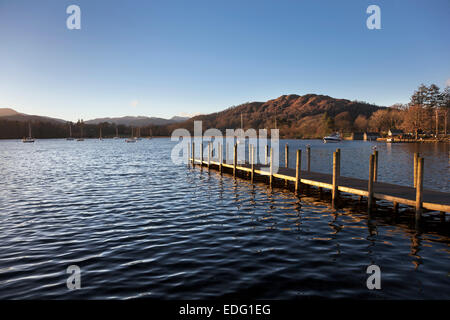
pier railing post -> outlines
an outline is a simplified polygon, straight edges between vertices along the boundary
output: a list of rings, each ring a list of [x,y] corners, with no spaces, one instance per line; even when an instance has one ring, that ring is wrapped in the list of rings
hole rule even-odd
[[[273,185],[273,149],[271,146],[270,151],[270,175],[269,182],[271,188]]]
[[[195,167],[195,144],[196,143],[192,142],[192,166]]]
[[[190,147],[191,146],[188,142],[187,147],[187,166],[190,167],[190,158],[191,154]]]
[[[223,149],[222,151],[223,146],[221,142],[218,147],[219,147],[219,171],[222,176],[223,168],[222,170],[223,158]]]
[[[368,212],[370,213],[372,209],[373,201],[373,194],[374,166],[374,154],[370,155],[369,175],[368,182]]]
[[[296,161],[296,174],[295,189],[295,193],[298,194],[299,194],[300,190],[301,170],[301,150],[299,149],[297,150]]]
[[[250,150],[251,148],[251,157],[250,155],[251,163],[251,181],[253,184],[254,180],[254,166],[255,162],[254,164],[255,156],[255,149],[254,145],[251,145]]]
[[[310,172],[311,164],[310,166],[311,162],[311,150],[310,146],[307,146],[306,150],[307,152],[307,171]]]
[[[235,142],[233,150],[233,175],[235,178],[236,174],[237,160],[237,145]]]
[[[423,184],[424,164],[424,158],[419,157],[417,163],[417,171],[416,192],[416,220],[419,220],[421,216],[422,212],[423,192]]]
[[[265,165],[268,165],[268,156],[269,150],[268,151],[268,146],[266,143],[265,148]]]
[[[208,145],[208,162],[207,167],[208,165],[208,170],[210,170],[211,153],[211,142],[209,142]]]
[[[413,176],[414,182],[414,187],[416,187],[417,183],[417,165],[418,159],[420,155],[419,153],[414,153],[414,168],[413,166],[414,174],[414,178]]]
[[[285,145],[285,168],[289,168],[289,147],[287,143]],[[285,179],[285,187],[288,187],[288,181],[289,180]]]
[[[202,170],[203,167],[203,142],[201,142],[200,145],[200,166]]]
[[[338,200],[338,189],[339,169],[340,166],[339,161],[340,154],[339,151],[337,151],[333,153],[333,166],[332,187],[332,207],[335,208]]]
[[[378,181],[377,180],[378,172],[378,150],[374,150],[373,155],[374,153],[374,182]]]

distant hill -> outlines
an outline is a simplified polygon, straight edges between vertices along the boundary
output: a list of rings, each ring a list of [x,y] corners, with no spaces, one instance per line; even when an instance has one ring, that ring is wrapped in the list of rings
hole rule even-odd
[[[43,122],[60,123],[64,123],[67,121],[60,119],[35,115],[30,115],[22,113],[20,113],[10,108],[0,108],[0,119],[3,120],[26,122],[32,121],[33,122]]]
[[[93,124],[106,123],[104,122],[120,125],[142,127],[153,125],[158,125],[158,126],[171,124],[178,122],[185,121],[189,118],[175,116],[170,119],[167,119],[155,117],[150,117],[140,116],[134,117],[130,116],[121,117],[111,118],[110,117],[104,118],[98,118],[86,121],[84,122],[87,124]]]
[[[379,106],[358,101],[352,101],[345,99],[338,99],[323,95],[309,94],[301,96],[293,94],[283,96],[264,102],[250,102],[231,107],[223,111],[211,114],[195,116],[186,121],[176,124],[168,126],[166,134],[170,134],[171,131],[178,127],[182,127],[192,130],[193,126],[193,121],[203,120],[203,129],[210,128],[224,129],[231,128],[240,128],[241,124],[241,113],[243,118],[244,128],[253,128],[257,129],[277,127],[280,131],[280,135],[287,138],[308,137],[319,137],[328,132],[341,122],[346,122],[351,126],[356,118],[360,115],[362,115],[368,118],[376,111],[384,107]]]
[[[16,111],[10,108],[0,108],[0,117],[7,116],[12,116],[20,114]]]

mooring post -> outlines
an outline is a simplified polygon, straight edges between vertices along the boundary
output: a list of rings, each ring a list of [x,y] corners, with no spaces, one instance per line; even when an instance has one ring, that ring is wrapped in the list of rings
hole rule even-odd
[[[306,150],[307,152],[307,171],[310,172],[310,171],[311,165],[310,167],[311,159],[311,149],[309,145],[308,145]]]
[[[222,171],[223,157],[223,149],[222,151],[223,146],[222,143],[219,143],[219,171],[222,176],[223,169]]]
[[[285,145],[285,168],[289,168],[289,147],[287,143]],[[287,189],[288,185],[288,181],[289,180],[285,179],[285,186]]]
[[[273,149],[271,146],[270,151],[270,175],[269,182],[271,188],[273,185]]]
[[[268,146],[266,143],[265,148],[265,165],[268,165],[268,156],[269,150],[268,151]]]
[[[417,165],[418,159],[420,155],[419,153],[414,153],[414,168],[413,166],[414,174],[414,178],[413,176],[414,182],[414,187],[416,187],[417,183]]]
[[[422,212],[423,190],[423,184],[424,164],[424,158],[419,157],[417,163],[417,172],[416,193],[416,220],[420,220]]]
[[[208,145],[208,162],[207,167],[208,165],[208,172],[210,169],[211,153],[211,142],[209,142]]]
[[[235,142],[233,150],[233,176],[236,177],[237,158],[237,145]]]
[[[373,190],[374,170],[374,154],[370,155],[369,175],[368,182],[368,212],[370,213],[372,209],[373,195]]]
[[[378,170],[378,150],[374,150],[373,154],[374,154],[374,182],[378,181],[377,180]]]
[[[203,142],[201,142],[200,145],[200,165],[202,171],[203,168]]]
[[[399,206],[398,202],[394,201],[393,204],[393,209],[396,214],[398,212],[398,208]]]
[[[190,157],[191,153],[190,149],[190,145],[191,144],[187,143],[187,166],[190,167]]]
[[[195,144],[196,143],[192,142],[192,166],[195,167]]]
[[[301,150],[299,149],[297,150],[296,159],[296,174],[295,189],[295,193],[298,194],[299,194],[300,190],[301,170]]]
[[[333,153],[333,168],[332,187],[332,207],[335,208],[338,200],[338,189],[339,169],[339,152],[337,151]]]
[[[255,156],[255,149],[254,145],[251,145],[251,158],[250,156],[251,162],[251,183],[255,182],[254,181],[254,172]]]

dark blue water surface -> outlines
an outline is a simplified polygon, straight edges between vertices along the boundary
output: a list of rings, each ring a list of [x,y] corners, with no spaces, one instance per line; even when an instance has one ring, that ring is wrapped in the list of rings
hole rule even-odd
[[[271,191],[262,181],[252,185],[249,181],[181,165],[173,165],[169,156],[175,143],[167,139],[142,140],[130,145],[120,140],[87,140],[83,142],[59,140],[40,140],[33,144],[24,144],[18,141],[0,141],[0,299],[118,299],[144,297],[173,299],[224,298],[260,298],[277,299],[307,297],[388,299],[432,298],[437,299],[450,299],[450,242],[449,219],[434,213],[425,213],[422,225],[415,225],[413,211],[403,207],[397,215],[390,210],[391,204],[380,202],[378,211],[369,219],[362,204],[348,196],[348,204],[336,211],[332,211],[327,200],[319,200],[313,192],[297,197],[291,191],[276,188]],[[342,175],[364,178],[368,177],[368,158],[375,144],[380,152],[379,180],[412,186],[412,153],[418,151],[425,157],[425,188],[450,192],[449,146],[442,144],[387,144],[362,142],[346,142],[330,145],[316,141],[286,140],[289,144],[293,167],[296,149],[312,144],[313,171],[331,172],[331,154],[337,146],[342,150]],[[368,290],[366,286],[366,269],[371,263],[381,267],[381,290]],[[81,290],[68,291],[66,268],[77,264],[81,270]]]

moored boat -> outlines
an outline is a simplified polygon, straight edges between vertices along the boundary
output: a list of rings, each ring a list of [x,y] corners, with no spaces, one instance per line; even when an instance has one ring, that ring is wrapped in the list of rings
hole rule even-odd
[[[340,142],[342,140],[339,134],[339,133],[335,132],[337,133],[334,133],[330,135],[323,138],[323,142],[325,143],[336,142]]]

